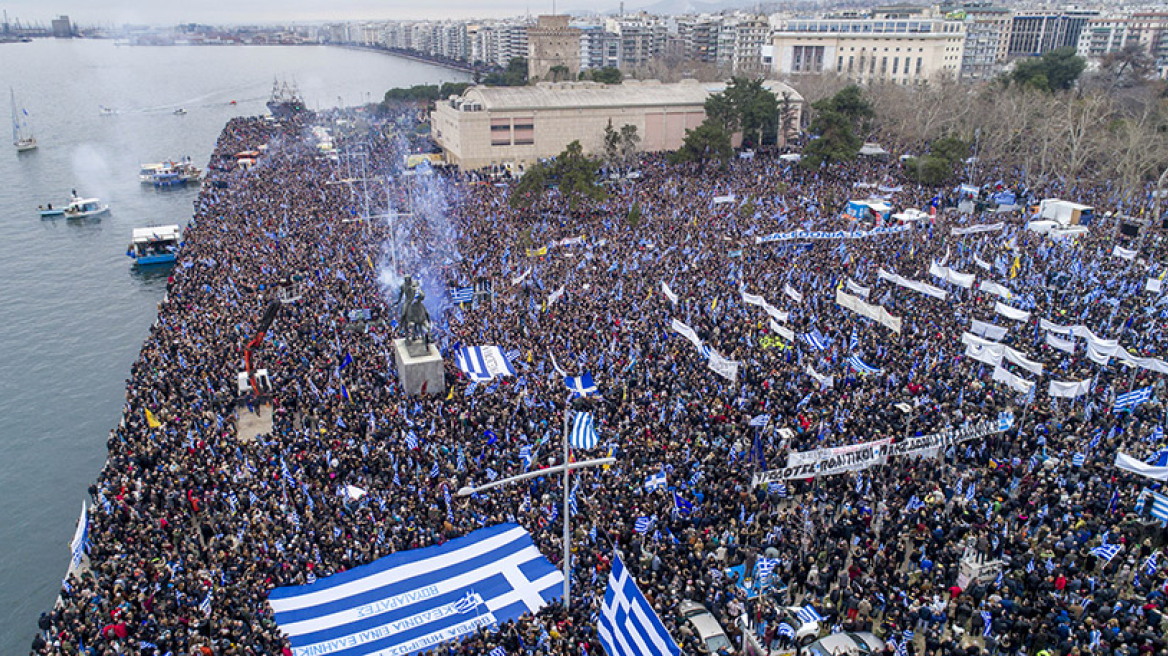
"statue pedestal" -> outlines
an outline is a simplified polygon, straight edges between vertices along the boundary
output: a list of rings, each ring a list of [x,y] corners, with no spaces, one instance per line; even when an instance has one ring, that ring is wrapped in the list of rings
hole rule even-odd
[[[443,359],[436,346],[432,344],[426,345],[419,342],[407,343],[406,339],[394,339],[395,362],[400,385],[406,395],[421,395],[424,386],[426,395],[442,394],[446,392]]]

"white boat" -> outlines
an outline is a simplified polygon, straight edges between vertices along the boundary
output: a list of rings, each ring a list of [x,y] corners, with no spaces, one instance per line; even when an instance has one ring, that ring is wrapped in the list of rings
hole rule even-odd
[[[177,108],[179,109],[175,109],[173,113],[176,115],[183,115],[187,114],[187,110],[183,108]]]
[[[161,163],[148,163],[140,165],[139,178],[141,183],[146,184],[153,184],[156,175],[163,173],[169,168],[167,164]]]
[[[134,229],[132,233],[132,239],[126,255],[133,258],[137,266],[160,265],[172,264],[175,260],[181,236],[179,225],[160,226]]]
[[[101,203],[100,199],[94,198],[80,198],[74,197],[64,212],[65,218],[72,219],[87,218],[101,215],[109,212],[109,205]]]
[[[18,152],[24,152],[33,150],[37,148],[37,142],[28,126],[27,120],[28,114],[27,110],[22,108],[18,114],[14,91],[10,86],[12,131],[13,144]]]
[[[113,108],[104,106],[100,106],[100,116],[114,116],[118,114],[117,110]]]

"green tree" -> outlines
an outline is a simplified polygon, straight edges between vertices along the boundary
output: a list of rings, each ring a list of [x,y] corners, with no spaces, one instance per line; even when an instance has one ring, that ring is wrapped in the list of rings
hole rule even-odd
[[[807,169],[817,168],[822,164],[829,164],[854,160],[862,144],[861,140],[855,133],[853,125],[844,114],[830,110],[824,111],[820,110],[810,127],[810,132],[817,136],[804,147],[800,165]]]
[[[587,73],[588,78],[594,81],[605,84],[620,84],[623,79],[623,75],[619,69],[614,67],[605,67],[603,68],[593,69]]]
[[[605,128],[603,139],[604,147],[604,156],[606,163],[610,166],[616,166],[620,158],[620,133],[614,129],[611,119],[609,119]]]
[[[597,166],[593,159],[585,155],[579,141],[573,141],[560,153],[552,164],[539,163],[529,167],[524,174],[511,197],[510,204],[517,208],[529,208],[544,193],[548,186],[556,185],[561,195],[567,199],[569,210],[575,212],[584,200],[602,200],[607,196],[606,191],[597,181]]]
[[[561,64],[551,66],[548,73],[549,81],[553,82],[562,81],[570,80],[570,71],[568,67]]]
[[[819,101],[813,104],[813,108],[819,111],[832,111],[841,114],[863,133],[868,133],[868,125],[875,116],[875,111],[859,87],[853,84],[846,87],[830,97]]]
[[[687,130],[681,148],[670,155],[671,161],[675,163],[700,162],[703,168],[709,161],[716,161],[723,166],[733,155],[733,149],[731,145],[730,134],[720,125],[708,118],[696,128],[691,130]]]
[[[723,92],[711,95],[706,101],[705,108],[707,116],[721,126],[727,133],[742,132],[744,146],[752,147],[761,145],[775,135],[778,123],[778,101],[774,94],[765,87],[762,78],[733,77]]]
[[[638,133],[635,125],[626,124],[621,127],[619,134],[619,146],[620,158],[622,165],[627,167],[632,161],[638,149],[641,138]]]
[[[1072,88],[1080,75],[1086,68],[1086,60],[1077,56],[1075,48],[1068,46],[1049,51],[1038,57],[1018,61],[1014,68],[1004,79],[1005,83],[1031,87],[1048,92],[1056,92]]]
[[[490,86],[524,86],[528,83],[527,74],[527,62],[525,58],[521,57],[513,57],[504,70],[492,72],[483,78],[483,84]]]
[[[906,159],[903,165],[905,174],[911,179],[923,185],[938,186],[951,180],[954,176],[958,166],[966,159],[971,143],[951,135],[934,140],[929,146],[929,154],[923,157]]]

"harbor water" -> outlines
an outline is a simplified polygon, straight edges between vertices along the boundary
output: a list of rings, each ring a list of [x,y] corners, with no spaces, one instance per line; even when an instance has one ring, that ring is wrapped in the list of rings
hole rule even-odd
[[[133,273],[125,253],[132,228],[185,222],[190,217],[195,188],[155,189],[138,182],[138,164],[188,156],[202,168],[225,122],[233,116],[263,114],[274,77],[296,82],[309,108],[355,105],[379,99],[388,87],[468,80],[467,74],[379,53],[315,46],[118,47],[109,41],[44,39],[27,44],[0,44],[0,89],[13,88],[41,147],[18,156],[6,137],[0,153],[0,589],[0,654],[27,653],[37,615],[52,605],[69,562],[69,544],[85,493],[104,463],[107,437],[123,411],[124,383],[165,290],[166,272]],[[100,197],[112,210],[99,220],[39,219],[36,209],[47,202],[63,206],[74,188],[79,195]],[[115,115],[103,115],[101,107],[113,108]]]

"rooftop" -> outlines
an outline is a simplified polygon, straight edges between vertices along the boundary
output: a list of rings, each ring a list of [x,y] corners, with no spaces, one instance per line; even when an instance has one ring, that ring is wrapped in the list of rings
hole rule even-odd
[[[708,96],[725,90],[726,83],[703,83],[692,79],[676,83],[662,83],[656,80],[627,80],[620,84],[608,85],[592,82],[541,83],[522,87],[498,87],[476,86],[468,88],[461,97],[452,101],[455,107],[467,103],[479,105],[486,111],[524,109],[563,109],[622,106],[703,105]],[[803,101],[802,96],[789,85],[773,80],[767,80],[762,84],[779,98],[785,93],[795,102]]]

